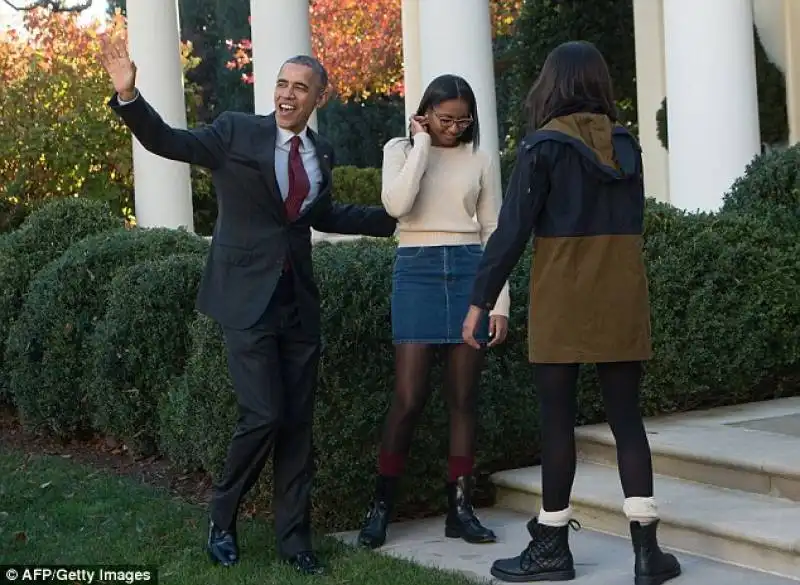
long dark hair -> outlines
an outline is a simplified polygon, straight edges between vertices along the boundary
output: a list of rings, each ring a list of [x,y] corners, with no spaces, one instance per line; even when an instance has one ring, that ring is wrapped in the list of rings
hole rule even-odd
[[[584,41],[571,41],[560,45],[550,52],[538,77],[529,91],[526,102],[526,109],[530,130],[536,130],[556,117],[579,112],[590,112],[604,114],[616,122],[617,114],[614,99],[613,85],[607,64],[602,54],[592,43]]]
[[[462,99],[467,103],[473,122],[458,138],[459,143],[472,143],[475,150],[479,147],[480,139],[479,124],[476,97],[469,83],[461,77],[450,74],[444,74],[432,80],[426,89],[421,99],[416,115],[423,116],[432,108],[446,101]],[[409,138],[413,145],[413,137]]]

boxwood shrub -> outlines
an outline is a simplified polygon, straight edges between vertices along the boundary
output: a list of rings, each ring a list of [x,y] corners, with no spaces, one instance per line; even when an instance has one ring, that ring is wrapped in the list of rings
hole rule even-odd
[[[114,216],[109,206],[104,202],[80,198],[63,198],[42,204],[28,216],[19,228],[5,235],[0,244],[0,345],[5,343],[12,322],[17,316],[30,281],[39,270],[50,261],[57,258],[72,244],[92,234],[122,227],[122,220]],[[4,383],[4,367],[0,350],[0,401],[8,401],[10,397],[4,389],[8,386]]]
[[[744,175],[735,181],[731,189],[724,197],[723,213],[743,213],[767,217],[772,222],[786,229],[794,231],[800,230],[800,143],[789,148],[769,151],[756,157],[748,166]]]
[[[89,389],[94,430],[121,440],[139,457],[156,453],[157,431],[157,407],[161,394],[165,392],[172,377],[182,373],[188,345],[189,326],[195,314],[195,298],[205,262],[200,254],[176,254],[136,264],[119,272],[109,284],[105,313],[90,339],[90,362],[84,385]]]
[[[91,236],[71,246],[65,253],[42,269],[32,281],[22,309],[9,334],[5,362],[8,367],[9,387],[23,423],[26,427],[47,429],[59,437],[67,437],[89,429],[90,407],[85,380],[85,374],[90,358],[86,341],[103,315],[111,281],[118,271],[143,261],[178,253],[206,254],[208,242],[199,236],[183,231],[163,229],[122,228]]]
[[[369,205],[381,205],[381,170],[377,168],[359,168],[352,166],[340,166],[333,169],[334,198],[339,202]]]

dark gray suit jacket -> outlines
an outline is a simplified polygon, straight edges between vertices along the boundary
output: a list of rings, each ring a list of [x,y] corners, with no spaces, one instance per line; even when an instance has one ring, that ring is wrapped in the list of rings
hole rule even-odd
[[[289,256],[303,328],[308,334],[318,336],[320,332],[319,293],[313,276],[311,227],[323,232],[389,237],[395,232],[396,222],[383,208],[335,203],[331,195],[334,154],[330,144],[309,128],[309,136],[315,145],[323,177],[320,193],[303,211],[295,222],[288,220],[274,170],[274,159],[277,131],[274,115],[262,116],[236,112],[223,112],[212,124],[189,130],[176,129],[169,126],[141,95],[132,103],[120,105],[115,94],[109,104],[148,151],[165,158],[200,166],[210,169],[217,196],[218,214],[210,252],[197,299],[197,309],[230,329],[246,329],[255,324],[266,310],[282,272],[285,257]]]

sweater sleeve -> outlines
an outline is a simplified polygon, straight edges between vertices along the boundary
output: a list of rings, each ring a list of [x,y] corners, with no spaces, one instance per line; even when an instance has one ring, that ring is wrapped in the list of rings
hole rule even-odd
[[[502,205],[501,183],[498,169],[492,157],[487,156],[487,161],[484,165],[481,180],[482,186],[477,205],[477,219],[481,228],[481,240],[484,248],[497,226],[499,213]],[[510,310],[510,300],[509,283],[506,282],[499,294],[494,308],[490,311],[490,315],[499,315],[508,317]]]
[[[389,215],[398,218],[408,214],[412,208],[419,190],[421,180],[426,168],[431,142],[431,138],[429,134],[421,132],[414,135],[414,146],[407,152],[407,143],[405,139],[394,139],[388,142],[384,148],[384,153],[382,171],[382,191],[381,196],[384,207]]]

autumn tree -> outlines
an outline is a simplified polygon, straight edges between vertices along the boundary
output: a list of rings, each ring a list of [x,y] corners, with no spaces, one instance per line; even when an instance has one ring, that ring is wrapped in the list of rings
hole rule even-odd
[[[340,99],[363,98],[373,95],[403,95],[401,0],[312,0],[310,4],[310,13],[313,52],[329,71],[334,91]],[[495,34],[507,34],[521,8],[522,0],[490,0]],[[243,79],[247,84],[253,81],[250,64],[252,59],[251,44],[249,40],[229,43],[234,55],[229,67],[243,69]]]
[[[109,200],[121,213],[131,214],[132,158],[130,134],[106,103],[113,89],[97,59],[102,28],[108,34],[119,34],[124,28],[124,19],[119,15],[107,23],[95,22],[87,26],[78,24],[78,13],[36,9],[25,13],[25,39],[13,30],[0,39],[0,152],[0,198],[26,204],[49,198],[81,195]],[[191,68],[190,47],[183,45],[184,66]]]

